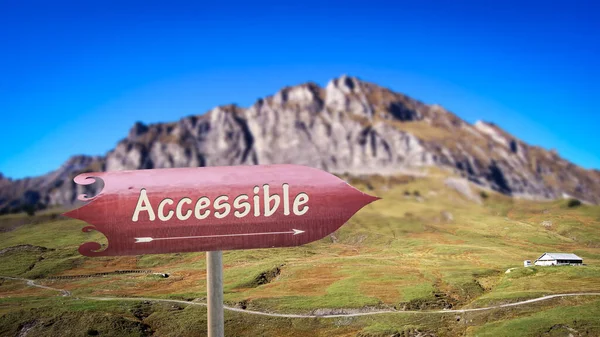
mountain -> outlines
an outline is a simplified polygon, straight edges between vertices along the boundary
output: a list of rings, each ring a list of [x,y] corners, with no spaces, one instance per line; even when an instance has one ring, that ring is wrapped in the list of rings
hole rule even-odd
[[[567,195],[593,203],[600,203],[600,171],[583,169],[560,157],[556,152],[528,145],[492,123],[480,122],[470,124],[438,105],[429,105],[377,85],[344,75],[329,82],[325,88],[309,83],[284,88],[272,96],[260,99],[248,109],[234,105],[220,106],[202,115],[185,117],[176,122],[147,125],[137,122],[125,138],[103,157],[76,156],[67,161],[61,168],[44,176],[13,181],[0,176],[0,207],[4,212],[28,205],[70,205],[83,188],[74,184],[71,179],[77,174],[86,171],[160,168],[178,167],[294,163],[320,168],[333,173],[393,175],[408,172],[431,166],[440,167],[482,186],[511,196],[535,199],[557,199]]]
[[[72,157],[58,169],[43,176],[14,180],[7,178],[0,174],[0,213],[5,213],[9,211],[18,211],[25,210],[31,207],[39,209],[52,205],[67,205],[74,202],[78,194],[83,193],[84,189],[79,185],[75,184],[72,179],[78,173],[90,170],[100,170],[104,167],[103,162],[104,158],[80,155]]]

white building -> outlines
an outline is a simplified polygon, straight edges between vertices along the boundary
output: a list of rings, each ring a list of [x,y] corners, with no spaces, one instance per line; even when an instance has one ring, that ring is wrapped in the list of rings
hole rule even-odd
[[[564,265],[583,265],[583,259],[574,254],[568,253],[545,253],[537,259],[534,264],[537,266],[543,266]]]

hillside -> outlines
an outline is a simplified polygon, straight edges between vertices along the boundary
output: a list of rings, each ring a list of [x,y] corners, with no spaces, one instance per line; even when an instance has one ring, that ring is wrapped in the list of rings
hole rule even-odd
[[[103,157],[95,158],[83,156],[73,157],[58,170],[45,176],[15,181],[0,177],[0,210],[4,213],[22,209],[24,205],[34,205],[38,208],[54,205],[70,205],[81,188],[72,183],[72,176],[83,171],[160,168],[174,167],[290,163],[312,166],[336,173],[389,175],[418,171],[426,167],[437,166],[485,187],[512,196],[530,199],[556,199],[568,195],[596,204],[600,202],[600,172],[583,169],[561,158],[557,153],[528,145],[491,123],[479,122],[471,125],[438,105],[428,105],[406,96],[353,77],[342,76],[329,82],[324,89],[313,83],[283,88],[274,95],[259,100],[248,109],[232,105],[218,107],[202,115],[185,117],[176,122],[148,125],[136,123],[125,138]]]
[[[373,176],[341,176],[360,189],[383,198],[361,210],[341,229],[319,241],[301,247],[234,251],[224,252],[225,303],[241,312],[227,311],[225,325],[228,336],[350,336],[366,337],[387,336],[600,336],[597,318],[600,313],[600,296],[579,296],[551,299],[519,306],[468,312],[451,310],[487,307],[555,294],[592,292],[600,293],[600,207],[587,205],[571,207],[564,200],[544,202],[514,199],[499,193],[489,192],[450,176],[445,170],[430,167],[422,178],[409,175]],[[19,280],[0,279],[0,335],[17,335],[24,331],[36,336],[95,334],[141,336],[204,336],[206,332],[206,308],[189,302],[204,303],[206,294],[204,253],[89,258],[80,255],[76,250],[82,242],[104,240],[98,232],[80,232],[86,224],[46,211],[33,216],[7,215],[0,217],[0,275],[34,280],[37,284],[70,292],[71,296],[47,289],[34,288]],[[582,257],[586,267],[523,267],[523,259],[534,260],[546,251],[572,252]],[[259,316],[247,310],[278,314],[324,315],[335,313],[366,313],[387,310],[393,313],[351,317],[294,318]],[[169,274],[168,279],[151,274],[110,274],[117,270],[135,270]],[[183,302],[160,302],[151,299],[171,299]],[[84,277],[96,273],[110,273],[99,277]]]

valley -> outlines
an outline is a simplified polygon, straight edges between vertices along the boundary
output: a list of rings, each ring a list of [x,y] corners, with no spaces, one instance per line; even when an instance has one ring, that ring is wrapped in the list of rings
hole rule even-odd
[[[236,336],[526,336],[599,336],[600,296],[577,296],[578,293],[600,293],[600,206],[575,205],[568,200],[540,201],[516,199],[465,182],[462,189],[451,188],[449,172],[431,167],[416,176],[338,175],[360,190],[383,199],[365,207],[335,233],[314,243],[292,248],[224,251],[224,293],[226,305],[233,309],[225,312],[225,335]],[[26,330],[35,336],[56,335],[57,331],[71,331],[75,334],[134,336],[193,336],[206,334],[206,311],[203,305],[206,295],[205,253],[191,253],[114,257],[84,257],[77,252],[78,246],[87,241],[103,242],[104,238],[97,232],[82,233],[83,222],[62,217],[59,209],[49,209],[32,216],[13,214],[0,217],[0,276],[28,279],[39,285],[66,291],[70,296],[50,289],[33,287],[23,280],[0,279],[0,335],[16,335]],[[545,252],[572,252],[583,258],[585,266],[523,267],[523,260],[534,260]],[[515,303],[557,294],[576,294],[507,306]],[[111,273],[126,270],[144,270],[150,273]],[[99,273],[107,275],[82,277]]]

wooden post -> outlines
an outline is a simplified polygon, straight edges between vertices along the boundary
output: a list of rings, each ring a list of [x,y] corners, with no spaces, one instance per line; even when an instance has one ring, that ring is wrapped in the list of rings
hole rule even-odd
[[[222,251],[210,251],[206,253],[207,267],[207,315],[208,337],[224,337],[224,319],[223,296],[223,272]]]

